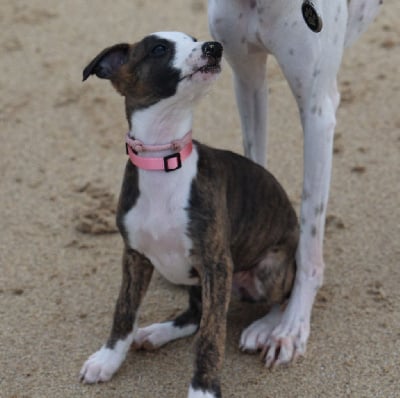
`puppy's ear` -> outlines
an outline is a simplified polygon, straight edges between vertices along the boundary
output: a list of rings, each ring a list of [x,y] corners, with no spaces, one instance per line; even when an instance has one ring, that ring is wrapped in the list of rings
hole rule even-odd
[[[97,55],[86,67],[83,72],[83,81],[85,81],[90,75],[94,74],[98,77],[104,79],[111,79],[120,68],[124,64],[128,61],[128,58],[130,45],[125,43],[121,43],[107,48]]]

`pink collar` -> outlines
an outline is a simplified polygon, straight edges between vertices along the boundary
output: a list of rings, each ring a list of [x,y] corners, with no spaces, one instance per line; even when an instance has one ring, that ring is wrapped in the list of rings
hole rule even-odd
[[[127,153],[132,163],[138,167],[147,170],[163,170],[166,172],[174,171],[182,167],[182,162],[192,153],[192,131],[190,131],[181,139],[175,140],[168,144],[158,145],[147,145],[139,140],[130,138],[128,134],[126,136],[126,145]],[[171,150],[177,151],[175,153],[162,157],[147,157],[139,156],[139,152],[155,152],[166,151]]]

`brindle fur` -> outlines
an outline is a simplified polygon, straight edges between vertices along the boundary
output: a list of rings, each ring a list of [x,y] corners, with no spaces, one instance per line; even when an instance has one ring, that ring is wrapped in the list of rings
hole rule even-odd
[[[181,327],[191,324],[199,326],[199,334],[196,345],[195,371],[191,385],[195,388],[214,392],[215,396],[221,397],[219,373],[223,361],[226,332],[226,321],[234,273],[255,269],[262,259],[266,264],[257,271],[265,290],[264,300],[268,306],[282,302],[290,295],[295,273],[295,254],[299,233],[296,215],[284,190],[269,172],[244,157],[228,151],[217,150],[195,142],[199,157],[197,175],[191,184],[189,203],[187,210],[189,221],[187,233],[192,242],[192,251],[189,259],[191,276],[198,276],[200,284],[189,288],[189,308],[174,320],[174,325]],[[122,44],[106,49],[88,65],[84,72],[84,80],[91,74],[111,80],[112,84],[126,99],[126,110],[129,124],[131,114],[136,110],[154,103],[163,98],[173,95],[179,75],[175,69],[166,67],[171,58],[162,63],[141,62],[146,52],[151,36],[138,44],[130,45]],[[118,340],[124,340],[132,331],[136,321],[138,309],[150,282],[153,266],[148,258],[130,246],[123,220],[140,196],[138,169],[128,161],[125,171],[117,213],[117,224],[125,243],[123,259],[123,274],[121,287],[115,310],[114,320],[107,346],[112,349]],[[149,87],[158,87],[158,91],[149,92]],[[163,82],[153,82],[162,76]],[[166,68],[168,79],[164,78]],[[107,63],[102,62],[107,57]]]
[[[109,79],[114,87],[121,95],[125,97],[125,104],[127,120],[130,126],[130,117],[135,110],[148,107],[156,103],[162,99],[173,96],[176,91],[177,84],[179,80],[179,71],[168,66],[171,60],[176,55],[170,46],[169,51],[168,58],[162,59],[156,59],[152,62],[148,62],[147,55],[154,39],[153,35],[148,37],[137,43],[132,44],[122,43],[106,48],[90,62],[83,72],[83,80],[86,80],[91,74],[95,74],[100,78]],[[106,58],[107,62],[101,62]],[[162,42],[159,38],[157,42]]]
[[[231,294],[233,272],[241,272],[253,268],[264,258],[268,256],[278,261],[272,261],[270,267],[259,271],[268,295],[264,297],[267,306],[282,302],[289,296],[295,273],[294,257],[298,236],[298,227],[296,215],[285,192],[273,176],[266,170],[241,156],[228,151],[217,150],[195,142],[199,155],[197,178],[192,183],[188,212],[190,221],[187,232],[194,243],[190,260],[193,272],[200,277],[200,287],[195,286],[190,288],[189,308],[174,320],[175,325],[182,327],[191,324],[199,325],[200,332],[197,342],[195,369],[192,383],[193,387],[201,387],[219,394],[218,374],[222,364],[226,331],[226,316]],[[137,168],[128,161],[122,186],[117,215],[117,223],[126,246],[123,258],[123,280],[115,311],[113,327],[107,345],[111,348],[118,339],[123,339],[132,331],[138,308],[150,281],[153,267],[148,259],[129,246],[122,220],[124,216],[134,205],[139,195]],[[253,206],[253,197],[258,202],[266,206]],[[246,195],[237,194],[237,190],[245,191]]]
[[[132,332],[137,316],[140,304],[148,288],[154,268],[148,259],[136,251],[125,246],[124,250],[122,263],[123,265],[122,281],[119,296],[117,300],[114,315],[113,323],[110,335],[106,345],[109,348],[114,348],[115,343],[119,340],[124,340],[128,334]]]

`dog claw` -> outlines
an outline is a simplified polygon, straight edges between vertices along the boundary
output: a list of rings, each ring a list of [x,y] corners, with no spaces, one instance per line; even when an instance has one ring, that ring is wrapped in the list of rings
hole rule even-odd
[[[267,368],[273,369],[279,366],[287,366],[294,362],[299,357],[305,354],[306,343],[308,336],[308,329],[304,323],[298,322],[296,318],[288,324],[284,322],[283,313],[276,308],[262,318],[256,321],[243,331],[240,343],[240,350],[250,352],[260,351],[260,358],[264,361]]]
[[[115,372],[117,371],[125,357],[126,352],[130,344],[129,341],[124,344],[119,343],[115,344],[117,348],[111,349],[104,346],[99,350],[90,356],[83,365],[80,372],[80,381],[85,384],[95,384],[101,382],[106,382],[110,380]]]

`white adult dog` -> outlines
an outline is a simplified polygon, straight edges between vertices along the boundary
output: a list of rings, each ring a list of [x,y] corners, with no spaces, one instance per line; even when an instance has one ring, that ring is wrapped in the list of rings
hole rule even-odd
[[[337,76],[344,49],[363,32],[376,15],[382,0],[315,0],[311,1],[289,0],[208,0],[208,9],[210,30],[214,38],[223,44],[226,57],[233,70],[236,95],[241,120],[245,154],[264,166],[266,162],[267,85],[266,78],[266,64],[268,53],[275,56],[290,86],[298,105],[304,134],[304,170],[301,212],[301,233],[296,258],[298,268],[294,288],[286,309],[282,312],[277,308],[248,327],[241,336],[241,347],[246,350],[263,350],[267,367],[285,364],[305,353],[310,330],[310,317],[315,296],[323,280],[324,263],[323,256],[323,243],[325,219],[330,183],[335,116],[340,98],[337,87]]]

